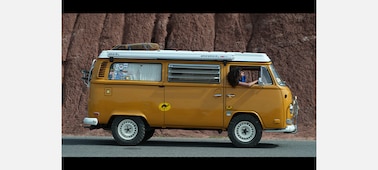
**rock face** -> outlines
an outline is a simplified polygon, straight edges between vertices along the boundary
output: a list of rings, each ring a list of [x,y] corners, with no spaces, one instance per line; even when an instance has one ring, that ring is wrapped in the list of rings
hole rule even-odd
[[[109,135],[109,133],[102,130],[91,130],[83,128],[82,121],[86,115],[88,90],[81,79],[81,69],[89,69],[91,62],[102,50],[109,49],[118,44],[149,42],[159,43],[161,49],[203,50],[212,51],[236,51],[265,52],[271,57],[277,70],[290,87],[294,95],[298,96],[300,105],[299,130],[297,134],[264,134],[263,137],[316,138],[316,15],[312,13],[260,13],[256,14],[242,13],[158,13],[62,13],[62,20],[62,135]],[[217,132],[172,130],[158,130],[155,135],[172,136],[209,136],[218,135]]]

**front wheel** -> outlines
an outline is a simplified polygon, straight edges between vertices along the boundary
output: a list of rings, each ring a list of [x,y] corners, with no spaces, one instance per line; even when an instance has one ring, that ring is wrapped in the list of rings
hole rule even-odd
[[[142,142],[146,142],[148,140],[153,136],[155,132],[155,128],[147,128],[145,132],[145,135],[143,140],[142,141]]]
[[[142,119],[138,117],[116,117],[113,122],[111,128],[112,133],[113,137],[119,145],[136,145],[138,144],[144,139],[145,135],[145,125]]]
[[[262,135],[262,128],[260,123],[259,120],[254,117],[253,116],[244,114],[245,115],[239,115],[233,118],[230,122],[228,129],[228,135],[233,144],[237,147],[254,147],[258,144],[261,139]]]

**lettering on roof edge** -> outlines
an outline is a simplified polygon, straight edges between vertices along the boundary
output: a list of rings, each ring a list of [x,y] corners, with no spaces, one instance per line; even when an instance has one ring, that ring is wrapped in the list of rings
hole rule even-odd
[[[114,57],[119,56],[119,54],[115,52],[109,52],[108,55],[110,57]]]
[[[201,58],[225,58],[225,56],[211,55],[200,55]]]

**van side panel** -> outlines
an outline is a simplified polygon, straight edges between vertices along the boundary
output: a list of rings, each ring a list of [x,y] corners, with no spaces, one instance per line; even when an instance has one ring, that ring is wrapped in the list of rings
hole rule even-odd
[[[148,123],[152,126],[162,126],[164,117],[164,111],[159,110],[159,104],[164,101],[164,89],[158,86],[154,85],[129,85],[125,84],[115,85],[100,85],[93,84],[92,89],[92,95],[95,95],[89,106],[91,112],[100,112],[99,121],[100,124],[106,124],[112,115],[137,115],[142,116],[146,118]]]
[[[238,86],[234,88],[230,86],[226,88],[226,94],[225,92],[226,100],[226,108],[233,112],[245,112],[249,113],[254,112],[261,118],[262,122],[263,128],[284,128],[286,119],[285,119],[284,115],[282,96],[281,90],[275,86],[263,86],[255,85],[254,87],[248,88]],[[232,95],[232,97],[227,97],[227,95]]]
[[[150,125],[155,126],[162,126],[164,122],[164,112],[159,109],[159,104],[164,102],[164,88],[161,86],[163,82],[155,81],[140,81],[118,80],[111,80],[110,76],[110,67],[113,63],[106,59],[100,60],[100,59],[96,62],[96,66],[93,72],[90,89],[90,96],[88,102],[88,117],[98,118],[99,124],[110,124],[109,120],[114,115],[132,115],[145,117]],[[125,62],[121,60],[115,60],[115,62]]]
[[[209,128],[218,129],[223,127],[223,105],[222,88],[220,85],[216,86],[205,86],[207,85],[191,87],[186,85],[177,85],[171,86],[167,85],[165,91],[166,98],[166,102],[171,104],[170,110],[167,110],[165,114],[165,123],[167,127],[175,127],[198,128]]]

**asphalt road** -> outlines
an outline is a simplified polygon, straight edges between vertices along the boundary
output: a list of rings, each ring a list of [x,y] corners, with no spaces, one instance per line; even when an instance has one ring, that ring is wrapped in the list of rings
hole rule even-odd
[[[154,158],[165,157],[222,157],[280,157],[316,157],[316,140],[261,140],[257,147],[253,148],[238,148],[234,147],[228,138],[187,138],[165,137],[153,137],[147,141],[147,142],[137,146],[119,146],[112,137],[82,136],[64,136],[62,139],[62,157],[134,157],[150,157]]]
[[[223,169],[227,168],[238,169],[252,169],[261,168],[265,169],[316,170],[316,140],[262,140],[256,148],[235,148],[228,138],[184,138],[162,137],[153,137],[145,143],[137,146],[119,146],[112,137],[87,137],[77,136],[67,137],[62,137],[62,170],[76,169],[81,168],[93,170],[96,169],[127,169],[140,168],[144,169],[151,168],[164,169],[166,170],[171,169],[175,170],[180,169]]]

